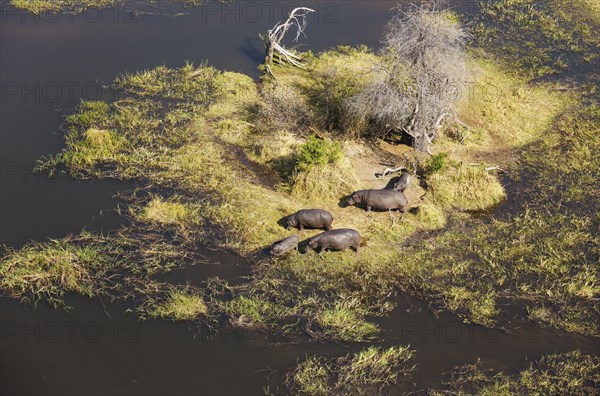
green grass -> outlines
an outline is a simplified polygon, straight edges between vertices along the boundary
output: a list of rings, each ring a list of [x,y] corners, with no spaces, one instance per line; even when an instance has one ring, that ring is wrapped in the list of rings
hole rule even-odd
[[[160,197],[155,196],[145,205],[137,215],[139,220],[155,224],[160,226],[179,225],[183,225],[187,227],[201,227],[200,215],[197,208],[190,204],[178,202],[175,199],[165,200]]]
[[[598,13],[584,1],[539,0],[497,0],[497,1],[481,1],[481,14],[477,18],[471,29],[476,45],[497,56],[505,65],[529,77],[539,77],[551,74],[560,73],[596,59],[598,55],[597,48],[600,38],[597,33],[598,25]]]
[[[535,142],[526,147],[516,175],[526,179],[517,199],[517,205],[508,219],[489,222],[471,221],[468,229],[458,221],[444,234],[410,251],[401,267],[409,279],[423,277],[423,284],[431,288],[428,294],[441,296],[442,305],[476,322],[491,325],[502,325],[495,320],[498,313],[513,306],[523,307],[526,312],[521,319],[527,318],[541,325],[594,336],[600,334],[598,323],[600,312],[595,302],[600,294],[600,274],[597,266],[599,241],[597,236],[598,218],[596,213],[600,181],[597,174],[591,170],[600,167],[598,129],[600,113],[595,105],[571,110],[559,116],[551,127]]]
[[[317,314],[317,322],[323,328],[324,332],[328,338],[343,341],[364,341],[372,338],[378,333],[379,329],[377,325],[364,320],[364,315],[368,312],[361,312],[361,304],[350,301],[341,301],[336,303],[333,307],[326,309]]]
[[[70,241],[52,240],[46,243],[33,243],[20,250],[16,250],[9,248],[3,254],[0,266],[0,287],[8,294],[23,301],[35,302],[44,299],[54,306],[62,305],[63,296],[67,292],[72,292],[91,297],[98,294],[104,283],[103,277],[116,266],[116,259],[102,251],[100,246],[95,246],[91,244],[75,244]]]
[[[328,395],[333,394],[345,395],[380,392],[393,385],[402,384],[410,375],[414,368],[411,364],[414,357],[414,351],[406,347],[399,346],[385,349],[374,347],[366,348],[355,354],[350,354],[338,358],[328,359],[313,356],[308,358],[286,373],[283,383],[277,390],[276,394]]]
[[[474,165],[453,164],[446,166],[442,169],[430,175],[426,179],[431,192],[431,198],[433,202],[442,208],[458,208],[466,210],[480,210],[495,206],[501,202],[506,198],[505,190],[496,175],[487,170],[485,165]]]
[[[91,8],[103,8],[122,2],[119,0],[9,0],[14,7],[22,9],[35,14],[40,14],[46,12],[61,12],[66,11],[79,13]],[[206,0],[177,0],[173,3],[195,6],[205,3]]]
[[[148,297],[138,309],[138,314],[144,318],[159,318],[168,319],[176,321],[195,321],[208,315],[210,313],[201,293],[189,287],[179,288],[169,287],[166,291],[155,296]]]
[[[536,360],[525,369],[515,374],[495,373],[490,370],[483,370],[478,363],[457,368],[451,379],[447,384],[447,389],[433,390],[428,393],[434,396],[441,396],[449,393],[462,396],[471,395],[483,396],[538,395],[577,395],[584,396],[597,394],[600,377],[600,360],[597,356],[587,355],[576,350],[568,353],[545,355]]]

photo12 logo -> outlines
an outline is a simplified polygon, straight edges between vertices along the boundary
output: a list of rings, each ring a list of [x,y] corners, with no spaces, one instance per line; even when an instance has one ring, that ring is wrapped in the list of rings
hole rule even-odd
[[[112,23],[140,23],[140,15],[146,14],[159,13],[154,2],[118,1],[112,4],[106,4],[100,7],[84,7],[79,5],[74,8],[64,8],[59,4],[54,5],[43,8],[37,12],[33,12],[25,7],[17,7],[7,0],[3,0],[0,9],[0,21],[4,24],[59,24]]]
[[[339,23],[337,16],[340,9],[340,3],[335,1],[322,2],[314,1],[312,3],[283,1],[230,1],[209,0],[190,5],[184,2],[170,1],[136,1],[126,0],[104,5],[99,7],[85,7],[80,5],[74,8],[63,8],[59,5],[42,9],[38,12],[32,12],[24,8],[16,7],[9,1],[4,0],[0,9],[0,19],[2,23],[47,23],[65,23],[69,24],[88,23],[140,23],[143,16],[165,16],[200,15],[202,23],[217,21],[221,23],[274,23],[286,18],[293,9],[299,7],[307,7],[316,11],[308,22],[315,23]]]
[[[97,343],[101,342],[120,343],[139,343],[137,336],[140,329],[140,322],[118,322],[104,323],[89,321],[91,322],[26,322],[2,321],[0,324],[0,344],[13,343],[27,344],[58,343],[67,343],[71,344],[82,343]]]
[[[492,344],[502,342],[517,344],[519,343],[526,344],[538,343],[538,338],[539,328],[534,326],[530,328],[516,329],[508,333],[500,329],[490,328],[472,325],[466,325],[462,322],[452,321],[445,323],[434,323],[407,321],[402,323],[401,330],[402,334],[401,338],[402,342],[411,343],[430,343],[441,344],[448,343],[452,344],[456,343],[471,344]]]
[[[294,8],[302,7],[306,7],[314,10],[307,19],[307,23],[323,23],[330,24],[339,22],[338,15],[340,8],[339,3],[331,1],[327,2],[316,2],[310,3],[298,2],[276,1],[210,1],[201,6],[202,23],[206,23],[212,21],[218,21],[222,23],[265,23],[274,24],[280,21],[286,20]]]
[[[9,103],[32,104],[30,103],[68,104],[72,105],[78,103],[82,100],[95,101],[102,100],[113,101],[118,99],[119,92],[99,82],[53,81],[6,81],[1,83],[0,88],[0,100],[2,104]]]

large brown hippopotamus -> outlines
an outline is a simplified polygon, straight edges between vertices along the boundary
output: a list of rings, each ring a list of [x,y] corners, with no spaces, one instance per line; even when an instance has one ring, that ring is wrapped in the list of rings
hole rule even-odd
[[[349,205],[362,204],[367,212],[374,210],[388,211],[389,210],[398,210],[404,212],[408,202],[404,194],[399,191],[384,189],[370,189],[366,190],[361,190],[353,192],[345,202]]]
[[[326,250],[345,250],[349,248],[354,249],[358,254],[361,237],[357,230],[344,228],[345,229],[339,229],[327,231],[324,232],[308,239],[308,242],[306,247],[306,251],[314,250],[320,254]]]
[[[331,230],[333,218],[330,212],[320,209],[303,209],[291,215],[286,218],[286,227],[288,230],[295,227],[301,231],[305,228],[320,229]]]
[[[270,253],[273,256],[280,256],[298,248],[298,245],[300,240],[298,236],[294,235],[276,242],[271,246]]]

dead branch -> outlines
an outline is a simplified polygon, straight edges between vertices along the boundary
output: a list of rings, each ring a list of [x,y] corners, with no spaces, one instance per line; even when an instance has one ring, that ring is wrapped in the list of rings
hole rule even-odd
[[[509,172],[503,169],[498,166],[492,166],[486,165],[479,163],[471,163],[467,165],[470,166],[485,166],[485,170],[488,171],[498,171],[503,173],[508,174]]]
[[[401,167],[393,168],[386,168],[383,172],[379,173],[377,173],[374,175],[378,178],[382,178],[386,176],[388,174],[395,173],[403,170],[407,170],[407,168],[403,166],[399,166]]]
[[[265,69],[268,75],[270,75],[276,82],[277,80],[277,79],[273,72],[272,71],[269,64],[267,64]]]
[[[293,42],[297,42],[300,36],[305,34],[305,30],[307,26],[307,22],[306,18],[308,14],[315,12],[313,9],[305,7],[298,7],[293,9],[285,22],[279,22],[271,29],[267,31],[267,35],[265,39],[266,43],[266,51],[265,62],[268,66],[272,61],[275,53],[279,56],[279,60],[286,62],[294,66],[303,67],[302,62],[302,58],[284,47],[281,42],[290,28],[295,27],[297,32]]]

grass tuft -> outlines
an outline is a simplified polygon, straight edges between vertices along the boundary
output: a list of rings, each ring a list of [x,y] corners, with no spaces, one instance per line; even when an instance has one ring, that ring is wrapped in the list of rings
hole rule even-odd
[[[415,352],[407,347],[398,346],[385,349],[374,347],[366,348],[355,354],[350,354],[338,358],[328,359],[321,357],[309,357],[286,374],[283,382],[277,390],[277,394],[303,394],[312,396],[333,394],[346,395],[369,393],[380,393],[391,385],[398,385],[404,382],[410,375],[415,368],[411,364]]]
[[[600,359],[596,356],[587,355],[576,350],[571,352],[545,355],[533,362],[525,369],[516,374],[510,375],[483,370],[479,361],[471,365],[467,365],[457,368],[452,376],[452,380],[446,384],[446,389],[433,390],[429,393],[433,396],[440,396],[448,394],[469,395],[500,395],[504,396],[517,395],[570,395],[583,396],[597,394],[600,377]]]
[[[202,295],[198,294],[190,290],[185,290],[171,289],[161,301],[153,300],[147,302],[143,309],[143,315],[152,318],[160,318],[178,321],[194,321],[208,313],[208,308],[203,299]]]

